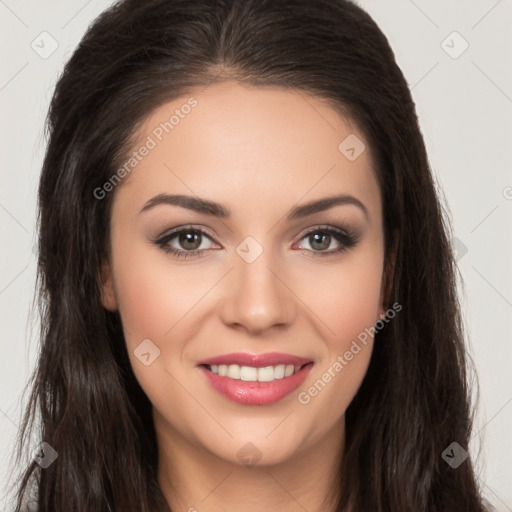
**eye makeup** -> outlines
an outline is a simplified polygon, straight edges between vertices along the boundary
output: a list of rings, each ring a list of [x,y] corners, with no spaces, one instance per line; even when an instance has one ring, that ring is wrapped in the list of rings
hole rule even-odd
[[[329,225],[319,225],[308,229],[292,247],[295,247],[305,239],[312,248],[308,249],[301,248],[296,249],[310,253],[312,257],[327,257],[344,252],[356,246],[360,237],[359,233],[349,230]],[[215,246],[217,243],[211,235],[202,228],[199,228],[192,225],[186,225],[168,231],[152,240],[152,243],[167,253],[178,259],[199,258],[212,248],[200,249],[205,238],[211,240]],[[331,246],[333,242],[337,243],[339,247],[325,251],[325,241],[327,240],[327,248]],[[196,248],[186,248],[182,244],[199,244]],[[319,244],[324,246],[315,251],[314,244]],[[182,248],[177,247],[172,243],[174,242],[182,246]],[[215,249],[221,248],[220,243]]]

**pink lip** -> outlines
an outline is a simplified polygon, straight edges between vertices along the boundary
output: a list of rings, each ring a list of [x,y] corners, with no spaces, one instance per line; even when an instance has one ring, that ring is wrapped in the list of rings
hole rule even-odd
[[[312,362],[312,360],[288,354],[273,352],[271,353],[258,354],[240,353],[232,353],[206,359],[197,363],[200,365],[213,365],[226,364],[224,365],[236,364],[240,366],[250,366],[256,368],[270,366],[276,366],[281,364],[298,366],[302,366],[308,363]]]
[[[306,365],[293,375],[269,382],[249,381],[244,381],[230,378],[213,373],[205,366],[200,366],[200,370],[204,373],[211,386],[221,394],[227,398],[240,404],[249,405],[268,405],[279,401],[294,391],[303,383],[313,366],[313,363]]]
[[[297,389],[304,381],[314,365],[312,360],[288,354],[276,353],[257,354],[233,353],[207,359],[199,363],[199,367],[213,388],[227,398],[235,402],[246,405],[268,405],[279,401]],[[212,373],[208,366],[220,364],[225,365],[236,364],[240,366],[249,366],[257,368],[268,366],[287,365],[301,366],[301,369],[291,376],[269,382],[249,381],[243,381]]]

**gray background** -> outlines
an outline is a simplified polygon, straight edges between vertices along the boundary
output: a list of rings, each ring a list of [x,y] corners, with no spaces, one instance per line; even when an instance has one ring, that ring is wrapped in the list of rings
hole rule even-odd
[[[499,511],[512,511],[512,448],[510,438],[512,419],[511,339],[512,297],[512,238],[511,234],[512,200],[511,146],[512,80],[510,53],[512,46],[512,0],[413,0],[363,0],[359,3],[372,15],[388,37],[412,90],[433,170],[452,218],[460,267],[465,284],[461,297],[471,345],[470,351],[477,367],[480,386],[480,407],[471,448],[474,456],[480,451],[477,468],[484,493]],[[6,510],[5,494],[12,469],[9,462],[20,419],[21,393],[35,362],[38,324],[29,317],[35,282],[35,211],[37,183],[44,151],[43,122],[56,78],[89,24],[111,2],[96,0],[0,0],[1,65],[0,70],[0,246],[0,489],[0,511]]]

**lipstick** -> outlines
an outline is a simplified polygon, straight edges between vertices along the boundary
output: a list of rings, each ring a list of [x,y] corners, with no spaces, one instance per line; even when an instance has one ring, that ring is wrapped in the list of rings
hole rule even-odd
[[[293,355],[275,352],[262,354],[236,353],[222,355],[206,359],[200,362],[198,366],[205,376],[209,384],[218,392],[225,397],[237,403],[247,405],[267,405],[278,402],[291,393],[303,383],[314,364],[313,360]]]

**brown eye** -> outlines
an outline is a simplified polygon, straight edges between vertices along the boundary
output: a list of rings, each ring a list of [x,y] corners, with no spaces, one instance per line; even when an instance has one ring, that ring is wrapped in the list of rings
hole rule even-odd
[[[212,238],[202,230],[189,227],[177,229],[166,234],[155,240],[153,243],[164,250],[165,252],[173,255],[178,258],[189,258],[199,256],[208,249],[215,248]],[[208,246],[208,241],[210,241],[210,246]]]
[[[331,235],[327,234],[322,234],[316,233],[309,236],[309,241],[312,248],[318,250],[322,251],[329,248],[331,241]]]
[[[340,230],[336,228],[327,227],[322,228],[318,227],[311,230],[304,235],[301,240],[306,240],[311,249],[305,248],[315,256],[327,256],[347,250],[352,247],[355,246],[358,240],[358,235],[349,232],[344,230]],[[329,250],[334,241],[335,243],[334,247]],[[303,249],[305,247],[299,247]]]
[[[181,248],[188,250],[197,250],[201,244],[201,240],[202,234],[197,231],[188,230],[190,231],[184,231],[180,232],[178,238],[178,242]]]

